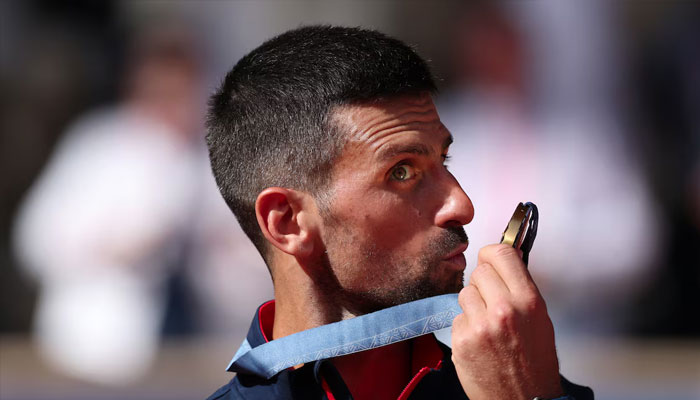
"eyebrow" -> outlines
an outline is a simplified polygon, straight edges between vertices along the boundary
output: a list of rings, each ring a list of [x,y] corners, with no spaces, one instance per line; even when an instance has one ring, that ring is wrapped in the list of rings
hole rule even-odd
[[[431,153],[430,149],[424,143],[412,143],[410,144],[389,146],[379,154],[380,160],[384,161],[392,159],[401,154],[412,154],[426,156],[430,155]],[[442,148],[445,149],[450,146],[453,141],[453,137],[450,133],[449,136],[444,140]]]

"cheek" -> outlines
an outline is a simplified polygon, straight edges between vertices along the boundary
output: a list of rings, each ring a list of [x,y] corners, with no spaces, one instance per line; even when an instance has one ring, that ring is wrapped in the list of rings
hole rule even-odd
[[[366,239],[372,240],[377,248],[387,251],[402,248],[410,248],[415,242],[419,242],[424,233],[430,229],[431,224],[420,209],[413,204],[395,195],[387,194],[378,197],[375,201],[369,200],[363,202],[351,210],[348,220],[352,220],[353,225],[359,228],[358,230],[365,233]]]

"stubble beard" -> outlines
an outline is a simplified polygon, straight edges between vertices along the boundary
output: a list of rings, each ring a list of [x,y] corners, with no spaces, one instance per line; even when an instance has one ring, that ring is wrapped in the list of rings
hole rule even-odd
[[[445,256],[461,244],[469,242],[467,235],[462,226],[445,228],[439,236],[430,241],[417,260],[401,258],[401,254],[387,254],[381,251],[372,243],[363,242],[350,232],[337,232],[331,245],[336,248],[350,249],[356,256],[345,256],[342,260],[330,255],[326,259],[328,271],[333,274],[338,285],[335,289],[344,306],[356,315],[364,314],[400,304],[438,295],[459,292],[463,286],[464,271],[447,269],[439,266]],[[342,277],[356,274],[359,272],[367,274],[354,280],[354,286],[361,286],[361,289],[344,287]],[[346,239],[339,242],[339,236]]]

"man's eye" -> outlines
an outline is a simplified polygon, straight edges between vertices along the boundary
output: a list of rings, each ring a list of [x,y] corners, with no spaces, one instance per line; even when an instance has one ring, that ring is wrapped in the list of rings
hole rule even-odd
[[[414,177],[415,173],[412,167],[404,164],[405,165],[400,165],[395,167],[391,172],[391,179],[398,181],[405,181]]]

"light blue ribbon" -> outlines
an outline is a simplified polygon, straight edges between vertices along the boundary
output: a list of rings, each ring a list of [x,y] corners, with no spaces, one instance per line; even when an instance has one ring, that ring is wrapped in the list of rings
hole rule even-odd
[[[462,312],[457,300],[458,294],[447,294],[419,300],[399,305],[354,318],[303,331],[268,342],[254,348],[245,340],[234,356],[227,370],[233,372],[254,374],[268,379],[287,368],[304,363],[341,356],[388,345],[430,333],[451,326],[454,317]]]

